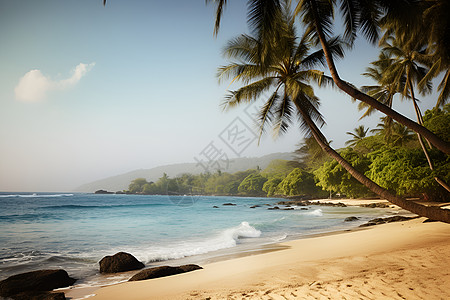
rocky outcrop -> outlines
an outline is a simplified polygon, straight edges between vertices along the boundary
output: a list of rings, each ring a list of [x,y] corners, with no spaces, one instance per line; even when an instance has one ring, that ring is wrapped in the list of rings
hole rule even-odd
[[[62,296],[47,295],[43,292],[72,285],[77,280],[70,277],[67,272],[61,269],[56,270],[41,270],[14,275],[0,282],[0,296],[5,297],[9,297],[15,299],[66,299],[61,297]],[[48,298],[50,297],[58,297],[60,298]],[[64,297],[63,292],[62,295]]]
[[[314,201],[314,202],[306,200],[293,200],[289,201],[281,201],[275,204],[282,205],[286,205],[307,206],[314,205],[323,206],[342,207],[346,207],[348,206],[343,203],[339,202],[338,203],[326,202],[322,202]]]
[[[236,206],[236,204],[232,203],[225,203],[221,205],[225,206]]]
[[[122,272],[141,269],[145,267],[143,263],[138,261],[135,257],[128,253],[123,252],[119,252],[111,256],[107,256],[101,259],[99,263],[100,267],[100,273],[113,273]]]
[[[169,276],[183,273],[188,272],[195,270],[201,269],[203,268],[197,265],[189,264],[190,265],[185,265],[177,267],[165,266],[156,267],[152,268],[145,269],[134,275],[129,281],[137,281]]]
[[[409,220],[418,218],[419,217],[414,217],[396,216],[392,216],[394,217],[380,218],[373,219],[366,223],[359,226],[360,227],[366,227],[371,226],[388,223],[397,222],[407,221]]]
[[[93,194],[113,194],[115,193],[111,192],[104,190],[98,190]]]
[[[359,218],[354,216],[349,217],[345,218],[344,222],[345,221],[346,222],[350,222],[359,220]]]
[[[387,204],[383,203],[372,203],[370,204],[361,204],[360,207],[379,208],[387,208],[391,207]]]

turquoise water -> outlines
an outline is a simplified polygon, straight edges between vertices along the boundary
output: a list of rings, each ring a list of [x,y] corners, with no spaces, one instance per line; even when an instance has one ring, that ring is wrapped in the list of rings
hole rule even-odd
[[[229,249],[228,253],[236,253],[248,248],[257,249],[264,245],[314,234],[351,228],[373,218],[388,215],[392,210],[354,207],[342,208],[310,205],[306,211],[298,207],[293,210],[268,210],[267,204],[272,205],[281,200],[270,198],[164,196],[72,194],[52,194],[0,193],[0,279],[22,272],[47,268],[63,268],[85,285],[96,281],[98,262],[103,256],[122,251],[131,253],[148,266],[165,264],[169,261],[190,258],[190,262],[201,261],[207,254],[210,258],[224,249]],[[359,216],[362,220],[355,222],[343,222],[347,216]],[[235,206],[222,206],[229,202],[236,204]],[[250,205],[262,205],[252,209]]]

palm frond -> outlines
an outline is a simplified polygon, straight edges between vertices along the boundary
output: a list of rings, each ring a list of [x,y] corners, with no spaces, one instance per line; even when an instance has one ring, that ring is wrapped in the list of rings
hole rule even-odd
[[[232,82],[237,81],[247,84],[251,81],[257,79],[261,78],[265,75],[261,71],[260,67],[256,65],[245,64],[231,63],[230,65],[224,66],[218,68],[217,76],[220,84],[224,80],[232,79]]]
[[[286,132],[289,127],[292,123],[291,117],[293,113],[293,107],[290,99],[288,95],[284,92],[283,98],[278,101],[276,108],[273,115],[273,135],[275,138],[280,136]]]
[[[439,89],[441,91],[438,97],[437,104],[436,102],[436,107],[443,106],[445,105],[450,97],[450,68],[445,74],[443,78],[438,87],[438,91]]]
[[[216,14],[214,32],[214,36],[217,36],[220,28],[221,18],[223,14],[224,9],[227,3],[227,0],[205,0],[206,4],[213,2],[216,4]]]
[[[242,34],[235,38],[234,38],[227,42],[226,46],[222,49],[223,56],[227,58],[231,58],[255,63],[259,61],[257,49],[260,45],[260,42],[254,38],[245,34]]]
[[[325,58],[323,49],[321,49],[316,51],[301,59],[303,66],[307,68],[315,67],[318,65],[325,67],[327,67],[327,63]],[[344,46],[347,46],[348,44],[343,42],[341,38],[338,36],[334,37],[327,41],[329,50],[332,55],[333,59],[336,60],[344,57]],[[294,57],[302,57],[300,53],[296,53]]]
[[[278,87],[276,90],[269,98],[265,103],[260,110],[258,115],[259,129],[258,145],[259,145],[262,134],[266,131],[266,126],[272,122],[274,112],[273,111],[274,106],[275,108],[275,103],[277,103],[279,99],[278,91]]]
[[[260,80],[247,85],[235,91],[230,91],[222,104],[224,110],[234,107],[242,103],[247,103],[259,98],[261,94],[267,91],[271,88],[274,81],[273,77],[268,77]]]
[[[295,16],[300,15],[305,26],[305,33],[315,44],[315,45],[319,44],[319,41],[317,33],[317,29],[315,23],[316,19],[315,18],[316,14],[319,18],[317,21],[324,35],[328,38],[332,35],[333,24],[334,14],[334,4],[335,0],[327,0],[315,1],[316,11],[314,11],[314,7],[310,1],[306,0],[300,0],[297,5],[294,12]]]

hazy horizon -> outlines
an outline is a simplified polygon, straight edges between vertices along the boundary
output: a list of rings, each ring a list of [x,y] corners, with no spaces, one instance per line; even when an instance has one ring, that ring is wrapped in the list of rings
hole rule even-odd
[[[273,141],[270,131],[262,138],[259,147],[255,138],[251,115],[245,106],[223,113],[220,105],[229,87],[229,81],[219,85],[215,76],[217,68],[227,62],[221,55],[221,49],[230,38],[249,31],[246,24],[246,4],[241,1],[229,1],[218,37],[213,37],[214,7],[205,5],[205,1],[159,1],[155,2],[133,1],[109,1],[105,8],[101,0],[63,1],[50,0],[30,1],[2,1],[0,9],[0,30],[2,38],[0,80],[0,191],[15,192],[70,191],[84,183],[138,169],[146,169],[167,164],[197,162],[209,147],[213,146],[229,157],[259,157],[270,153],[294,151],[303,137],[294,124],[286,135]],[[335,148],[341,148],[350,137],[344,133],[360,125],[375,127],[381,114],[375,113],[369,118],[359,121],[361,114],[348,96],[336,90],[315,88],[316,93],[321,100],[321,111],[327,123],[322,130]],[[342,78],[358,86],[373,83],[360,75],[378,55],[379,50],[359,39],[355,46],[337,66]],[[236,150],[226,142],[228,131],[238,125],[247,128],[248,134]],[[394,108],[413,119],[414,114],[410,103],[397,102]],[[423,112],[435,104],[430,95],[420,104]]]

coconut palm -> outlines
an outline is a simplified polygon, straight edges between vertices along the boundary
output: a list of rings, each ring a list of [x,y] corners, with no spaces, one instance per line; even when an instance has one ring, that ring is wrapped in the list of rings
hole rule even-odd
[[[332,28],[334,17],[334,6],[339,4],[343,15],[345,30],[344,36],[352,43],[360,30],[371,42],[375,42],[379,38],[380,24],[388,24],[393,28],[405,27],[413,30],[414,35],[419,32],[416,25],[422,16],[423,10],[421,1],[387,0],[366,1],[356,0],[342,0],[338,1],[324,0],[299,0],[296,9],[296,14],[300,14],[305,25],[308,36],[321,45],[331,74],[336,86],[353,98],[360,100],[387,115],[423,136],[444,153],[450,154],[450,143],[446,142],[421,125],[400,114],[388,106],[383,104],[367,94],[363,93],[347,82],[341,79],[334,63],[334,59],[329,47],[329,40],[332,33]],[[273,29],[273,21],[276,15],[276,10],[280,5],[280,0],[249,0],[249,23],[254,30],[266,28]],[[217,4],[217,12],[220,17],[227,0],[207,0]],[[216,21],[216,33],[220,23]]]
[[[376,85],[370,85],[362,86],[361,90],[378,101],[392,108],[394,96],[399,90],[403,90],[405,83],[405,77],[400,77],[398,82],[389,82],[383,79],[386,73],[393,63],[393,59],[385,52],[381,52],[377,61],[372,62],[370,67],[366,68],[366,72],[361,74],[375,81]],[[362,110],[366,109],[366,112],[362,115],[360,119],[371,115],[375,110],[371,106],[361,101],[358,105],[358,109]],[[390,117],[385,117],[389,120],[393,120]]]
[[[369,105],[424,136],[439,149],[445,153],[450,154],[450,144],[444,141],[419,124],[398,113],[383,103],[377,101],[372,97],[358,90],[350,84],[340,78],[332,56],[327,49],[329,36],[332,32],[332,23],[334,15],[334,7],[335,1],[321,0],[300,0],[297,7],[296,12],[301,15],[303,22],[306,26],[312,37],[322,45],[331,74],[334,81],[337,86],[353,98],[357,99]],[[362,1],[340,0],[341,6],[344,16],[344,23],[346,27],[346,35],[351,37],[356,35],[357,31],[361,30],[370,41],[375,42],[378,38],[378,29],[377,25],[380,21],[384,9],[387,13],[383,17],[385,23],[390,24],[395,23],[413,25],[409,16],[414,15],[405,13],[416,7],[412,2],[404,1]],[[402,2],[408,6],[403,8]]]
[[[271,41],[272,45],[269,64],[261,61],[260,51],[261,41],[254,37],[247,35],[242,35],[230,41],[224,49],[225,56],[236,60],[220,68],[218,74],[219,80],[231,79],[235,82],[241,82],[243,86],[227,95],[224,104],[225,108],[235,107],[240,104],[255,101],[261,97],[268,95],[260,111],[259,118],[260,133],[264,132],[268,124],[272,125],[276,134],[285,132],[296,116],[299,120],[303,131],[314,138],[323,150],[332,157],[356,179],[375,193],[397,205],[416,213],[436,219],[450,222],[450,212],[433,207],[428,207],[400,198],[379,186],[358,171],[338,154],[329,144],[319,128],[324,122],[318,110],[318,100],[310,83],[313,82],[321,86],[330,82],[330,79],[318,70],[311,70],[312,66],[323,62],[323,51],[318,51],[308,54],[311,47],[307,31],[298,42],[295,36],[295,31],[292,18],[286,3],[281,19],[276,22],[277,33]],[[330,53],[342,54],[334,39],[334,44],[328,45]]]
[[[428,69],[421,64],[421,58],[424,58],[425,47],[422,41],[418,40],[414,41],[410,40],[406,41],[394,36],[390,36],[382,45],[382,51],[389,62],[390,65],[385,69],[381,79],[381,83],[386,85],[390,84],[396,85],[395,88],[405,98],[411,99],[416,113],[418,123],[423,125],[422,115],[415,96],[415,85],[423,79],[428,72]],[[423,94],[430,93],[431,91],[431,82],[424,82],[422,88],[418,90]]]
[[[387,123],[386,121],[387,117],[382,117],[380,123],[378,123],[376,128],[371,130],[371,132],[379,135],[383,136],[387,145],[394,146],[404,146],[410,141],[414,140],[414,136],[411,130],[399,123],[395,122],[391,122]]]
[[[389,59],[390,65],[386,69],[381,79],[381,83],[388,84],[397,84],[396,90],[400,92],[403,98],[408,98],[412,101],[417,118],[418,123],[423,125],[422,113],[421,112],[415,96],[415,84],[421,82],[421,89],[418,90],[423,94],[431,92],[431,83],[426,81],[425,78],[428,71],[420,62],[423,62],[425,50],[423,39],[412,39],[404,40],[398,37],[391,36],[384,41],[382,50]],[[422,139],[422,136],[418,133],[418,140],[426,158],[430,169],[434,171],[434,166],[427,149]],[[434,179],[442,186],[450,192],[450,187],[446,182],[438,177]],[[430,148],[432,144],[428,143]]]
[[[345,133],[353,137],[352,139],[345,142],[345,145],[352,147],[356,146],[356,144],[367,136],[367,132],[369,131],[369,128],[365,128],[365,126],[364,125],[360,125],[360,126],[354,129],[354,132],[347,132]]]
[[[391,142],[393,146],[404,146],[409,142],[413,140],[414,140],[414,134],[407,127],[402,125],[402,124],[395,122],[394,122],[392,127]]]

